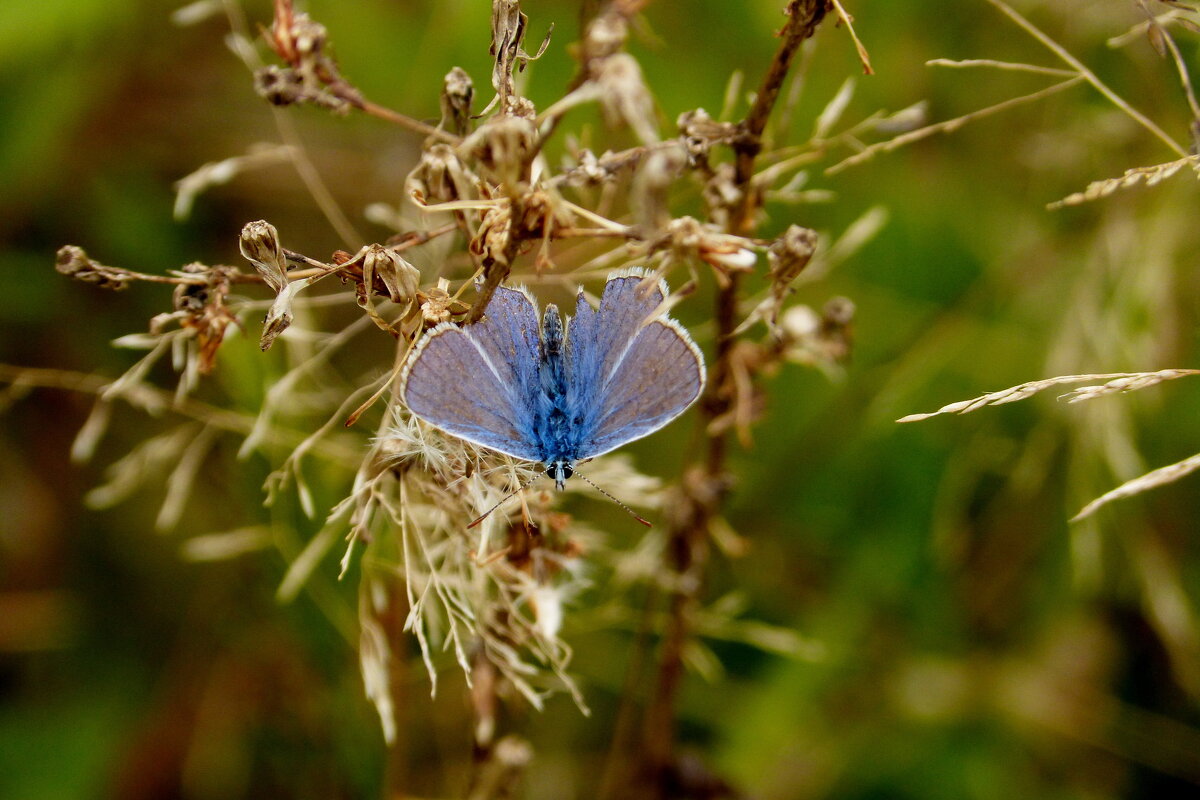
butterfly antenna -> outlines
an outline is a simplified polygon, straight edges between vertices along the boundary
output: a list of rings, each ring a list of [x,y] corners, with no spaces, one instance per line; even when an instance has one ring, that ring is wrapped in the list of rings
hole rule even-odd
[[[534,481],[541,476],[535,473],[532,477],[522,483],[515,489],[506,495],[483,514],[470,523],[466,529],[472,529],[478,525],[501,505],[509,499],[529,486]]]
[[[574,477],[580,478],[589,485],[608,498],[624,510],[640,523],[647,527],[653,527],[651,523],[636,513],[628,506],[619,500],[611,494],[597,485],[585,476],[574,470]]]

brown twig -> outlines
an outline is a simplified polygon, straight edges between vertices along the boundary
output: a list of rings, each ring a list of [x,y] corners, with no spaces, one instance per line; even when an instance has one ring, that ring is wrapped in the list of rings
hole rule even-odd
[[[640,769],[635,777],[642,796],[662,798],[682,789],[675,754],[675,704],[684,669],[683,658],[702,588],[709,550],[708,532],[728,490],[726,433],[709,434],[702,460],[687,471],[674,503],[669,506],[667,558],[673,581],[667,625],[664,635],[654,690],[644,719]],[[788,21],[780,35],[783,40],[763,79],[753,104],[732,144],[735,154],[735,185],[740,194],[728,216],[727,232],[744,235],[753,227],[760,200],[753,187],[755,160],[762,147],[762,136],[795,55],[803,41],[811,36],[826,13],[826,0],[793,0],[787,8]],[[738,273],[730,273],[715,298],[716,352],[700,414],[706,430],[711,422],[728,414],[736,397],[729,384],[732,375],[739,286]]]

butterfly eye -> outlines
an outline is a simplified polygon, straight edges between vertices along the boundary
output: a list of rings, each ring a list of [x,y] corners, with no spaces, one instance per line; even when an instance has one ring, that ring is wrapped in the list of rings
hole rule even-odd
[[[546,474],[550,479],[554,480],[558,488],[562,488],[563,483],[574,474],[573,467],[566,461],[562,460],[558,460],[551,463],[546,469]]]

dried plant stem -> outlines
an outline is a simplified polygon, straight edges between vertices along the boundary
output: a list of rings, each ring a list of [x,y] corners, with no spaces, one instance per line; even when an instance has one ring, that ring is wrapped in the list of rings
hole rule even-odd
[[[292,117],[285,109],[272,106],[271,111],[276,128],[284,145],[290,148],[292,164],[313,199],[346,246],[353,248],[364,241],[337,202],[307,154]],[[222,6],[233,36],[247,43],[254,40],[240,4],[231,0],[224,0]],[[248,69],[253,72],[262,65],[252,47],[235,48],[235,52],[243,61]]]
[[[1146,7],[1144,2],[1139,3],[1147,14],[1149,18],[1147,22],[1152,30],[1156,30],[1169,52],[1179,74],[1181,85],[1194,120],[1200,121],[1200,104],[1197,100],[1194,89],[1186,63],[1174,39],[1163,25],[1162,26]]]
[[[1189,155],[1176,141],[1152,121],[1131,106],[1098,78],[1092,71],[1060,45],[1048,36],[1003,0],[986,0],[1011,19],[1015,23],[1074,69],[1098,91],[1111,102],[1167,145],[1170,149],[1182,157]]]
[[[142,383],[137,383],[126,388],[112,399],[121,399],[138,408],[156,415],[165,409],[216,429],[245,436],[253,430],[255,418],[250,415],[228,410],[190,398],[177,398],[175,393]],[[17,367],[0,363],[0,383],[8,384],[11,392],[27,388],[48,388],[85,393],[100,396],[113,384],[113,380],[104,376],[54,369]],[[327,440],[314,445],[313,449],[332,461],[355,466],[361,461],[361,454],[356,448],[340,446],[334,442]],[[267,438],[273,442],[294,446],[304,441],[307,434],[287,431],[276,425]]]
[[[727,450],[726,433],[709,434],[702,460],[686,469],[674,503],[669,505],[666,557],[672,576],[667,623],[659,656],[656,679],[643,724],[639,769],[634,774],[641,797],[668,797],[680,778],[675,767],[675,705],[684,670],[684,653],[693,628],[709,554],[709,529],[727,492],[726,458]],[[795,55],[804,40],[812,36],[827,11],[825,0],[794,0],[787,7],[788,22],[781,33],[781,43],[761,83],[755,101],[740,127],[742,135],[733,142],[735,157],[735,184],[741,197],[730,211],[727,232],[744,235],[753,225],[757,204],[752,185],[756,158],[762,147],[761,139]],[[730,357],[734,351],[740,283],[735,272],[718,291],[715,301],[715,357],[700,411],[703,429],[708,431],[712,422],[729,414],[736,396],[728,386],[734,370]]]
[[[826,169],[824,174],[833,175],[849,167],[857,165],[869,160],[878,154],[893,151],[914,142],[939,133],[950,133],[970,122],[1022,105],[1037,101],[1072,87],[1084,81],[1085,76],[1078,75],[1033,93],[1010,99],[961,116],[953,119],[930,125],[905,133],[888,140],[874,144]]]
[[[367,100],[359,98],[353,105],[365,113],[425,135],[433,137],[450,144],[458,144],[461,138],[449,132],[423,122],[391,109]]]
[[[941,58],[926,60],[926,66],[936,66],[959,69],[983,67],[1001,70],[1065,77],[1073,77],[1079,75],[1075,70],[1071,70],[1014,62],[1003,61],[992,59],[971,59],[957,60]]]

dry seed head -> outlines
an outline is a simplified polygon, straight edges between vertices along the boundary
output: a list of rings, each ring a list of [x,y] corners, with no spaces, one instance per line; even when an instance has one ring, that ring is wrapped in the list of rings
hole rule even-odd
[[[180,317],[180,326],[194,332],[196,343],[196,367],[200,374],[209,374],[214,367],[217,352],[229,326],[236,323],[236,317],[225,304],[225,300],[230,292],[231,268],[211,267],[198,263],[190,263],[179,270],[184,274],[205,276],[206,283],[182,283],[176,286],[173,295],[174,306]]]
[[[409,196],[420,205],[452,201],[470,196],[474,185],[480,181],[463,163],[453,147],[441,143],[431,145],[422,155],[418,164],[409,174],[406,180],[406,190]]]
[[[812,259],[817,247],[818,237],[815,231],[796,225],[790,225],[783,235],[770,244],[768,251],[769,274],[772,281],[772,292],[777,299],[781,299],[788,293],[791,284]]]
[[[609,173],[602,168],[596,155],[591,150],[585,149],[580,151],[577,157],[578,164],[573,171],[589,183],[599,183],[609,177]]]
[[[702,107],[679,115],[676,123],[685,147],[693,164],[698,164],[706,161],[709,152],[715,144],[732,142],[739,133],[738,126],[732,123],[713,120]]]
[[[628,24],[622,15],[615,13],[603,13],[592,20],[587,27],[584,40],[584,55],[586,59],[601,59],[606,58],[618,52],[623,47],[628,36]]]
[[[440,101],[442,114],[441,126],[458,135],[464,135],[470,127],[471,108],[474,92],[473,83],[468,73],[460,67],[454,66],[444,78]]]
[[[256,70],[253,77],[254,90],[258,95],[273,105],[282,106],[303,103],[308,103],[338,114],[347,114],[352,106],[347,99],[325,90],[318,83],[312,84],[297,70],[270,65]]]
[[[264,219],[245,224],[239,238],[239,249],[243,256],[253,264],[265,283],[278,293],[287,285],[286,263],[277,229]]]
[[[672,220],[666,227],[672,249],[684,255],[697,258],[724,272],[751,270],[756,262],[756,255],[748,246],[748,242],[740,237],[730,235],[700,222],[694,218],[685,216]]]
[[[853,342],[853,320],[856,309],[852,301],[843,297],[835,297],[828,301],[819,315],[807,306],[793,306],[783,313],[776,330],[783,340],[783,357],[791,362],[830,368],[835,367],[849,359]]]
[[[407,303],[415,297],[420,285],[420,271],[393,250],[379,244],[373,244],[366,247],[362,255],[364,283],[367,275],[378,276],[386,288],[390,299],[396,303]]]
[[[327,32],[324,26],[312,19],[306,14],[302,13],[293,17],[288,35],[294,44],[295,50],[301,61],[319,56],[323,51],[327,41]]]
[[[538,136],[536,127],[531,120],[518,116],[496,116],[480,127],[460,145],[459,153],[462,157],[475,160],[499,183],[511,187],[526,180],[529,165],[537,152]]]
[[[447,279],[439,279],[438,285],[424,293],[424,298],[420,308],[422,316],[426,325],[431,327],[450,320],[452,316],[451,308],[455,302],[448,290],[449,285]]]
[[[254,71],[253,83],[256,94],[275,106],[285,106],[297,103],[303,99],[304,93],[303,83],[299,75],[293,70],[272,65],[268,65]]]
[[[104,289],[119,290],[127,287],[132,278],[122,271],[101,264],[92,260],[81,247],[66,244],[57,251],[55,269],[60,273],[82,282],[94,284]]]
[[[853,323],[856,312],[856,306],[849,298],[838,296],[827,301],[822,310],[821,326],[819,336],[824,356],[836,363],[840,363],[849,358],[853,343]]]
[[[600,91],[599,100],[607,123],[614,127],[622,123],[628,125],[645,145],[659,141],[654,102],[637,61],[628,53],[618,53],[604,59],[598,66],[593,79]]]
[[[512,217],[510,204],[490,206],[484,214],[476,235],[469,244],[471,252],[483,256],[485,263],[508,264],[508,249],[512,236]]]
[[[527,98],[515,95],[511,95],[506,100],[503,109],[502,114],[506,116],[513,116],[532,121],[536,119],[537,115],[537,110],[532,101]]]

